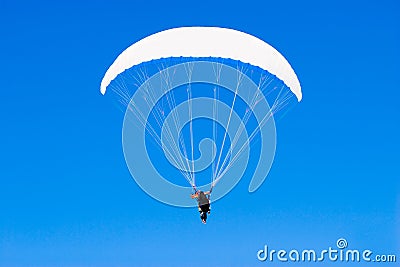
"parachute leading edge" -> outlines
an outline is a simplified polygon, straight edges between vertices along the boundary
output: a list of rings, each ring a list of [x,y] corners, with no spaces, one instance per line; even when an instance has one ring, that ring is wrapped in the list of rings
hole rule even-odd
[[[275,75],[287,85],[300,102],[302,98],[301,86],[296,74],[286,59],[277,50],[267,43],[256,37],[236,30],[216,27],[182,27],[167,30],[151,35],[133,44],[120,54],[107,71],[102,80],[100,91],[104,95],[107,87],[119,74],[136,65],[153,60],[172,57],[206,57],[227,58],[240,61],[246,63],[259,67]]]

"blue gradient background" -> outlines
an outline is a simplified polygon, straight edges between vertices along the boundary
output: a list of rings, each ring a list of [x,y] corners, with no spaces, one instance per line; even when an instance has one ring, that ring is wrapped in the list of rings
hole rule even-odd
[[[174,1],[113,1],[105,2],[51,1],[29,2],[2,0],[0,4],[0,101],[0,266],[204,266],[282,266],[280,262],[258,262],[256,252],[266,244],[275,249],[323,249],[334,246],[338,238],[345,237],[351,249],[370,249],[377,253],[400,255],[400,198],[399,194],[400,126],[399,89],[400,5],[395,1],[218,1]],[[121,145],[121,131],[123,116],[110,98],[101,96],[99,90],[100,81],[107,68],[121,51],[137,40],[164,29],[189,25],[221,26],[245,31],[267,41],[285,55],[299,76],[304,92],[304,100],[277,124],[278,143],[276,158],[269,176],[261,188],[254,194],[247,193],[249,179],[244,178],[230,194],[213,205],[213,211],[207,225],[201,224],[196,210],[175,208],[157,202],[141,191],[130,176],[124,161]],[[312,265],[325,266],[360,266],[365,264],[333,263],[326,262]],[[307,266],[311,264],[292,263],[293,266]]]

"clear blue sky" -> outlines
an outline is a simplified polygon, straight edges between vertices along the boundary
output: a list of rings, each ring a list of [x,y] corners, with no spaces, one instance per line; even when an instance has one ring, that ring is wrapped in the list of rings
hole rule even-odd
[[[334,246],[338,238],[346,237],[350,248],[370,249],[380,253],[395,253],[400,259],[400,174],[399,170],[400,150],[399,66],[400,54],[400,4],[396,1],[257,1],[174,1],[91,1],[39,1],[30,2],[2,0],[0,4],[0,89],[0,266],[203,266],[282,266],[277,262],[258,262],[255,253],[266,244],[276,249],[321,249]],[[134,42],[150,34],[168,28],[192,25],[218,26],[238,29],[257,36],[279,49],[291,63],[299,77],[303,88],[303,101],[277,123],[278,139],[276,158],[268,179],[254,195],[247,192],[249,179],[243,179],[231,193],[213,205],[213,212],[207,225],[200,224],[196,210],[175,208],[157,202],[142,192],[130,176],[123,157],[121,142],[121,130],[123,115],[109,98],[100,95],[99,86],[106,69],[120,52]],[[358,264],[332,263],[314,263],[321,266],[350,266]]]

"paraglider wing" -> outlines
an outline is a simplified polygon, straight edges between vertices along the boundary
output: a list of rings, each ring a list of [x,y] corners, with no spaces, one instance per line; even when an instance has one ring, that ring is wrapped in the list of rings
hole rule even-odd
[[[249,185],[249,192],[253,192],[259,188],[267,176],[275,156],[276,136],[274,114],[283,108],[291,97],[296,96],[297,101],[301,101],[302,95],[300,83],[294,71],[286,59],[273,47],[260,39],[246,33],[231,29],[214,27],[181,27],[167,30],[151,35],[133,44],[120,54],[106,72],[101,82],[100,91],[104,95],[108,87],[117,76],[123,78],[125,70],[129,81],[129,71],[144,63],[155,61],[157,63],[176,58],[189,61],[169,66],[164,66],[151,76],[143,77],[143,82],[122,82],[121,90],[115,92],[127,103],[122,132],[122,139],[125,159],[130,173],[142,190],[161,202],[180,207],[189,207],[194,205],[192,199],[188,198],[188,189],[201,190],[213,190],[213,201],[218,200],[230,191],[239,181],[246,171],[250,156],[250,143],[255,137],[260,140],[258,160]],[[187,187],[170,182],[155,165],[148,152],[146,137],[152,137],[156,144],[164,152],[165,158],[174,171],[180,172],[191,186]],[[209,136],[195,135],[192,123],[198,120],[212,120]],[[238,67],[245,64],[261,71],[258,82],[256,73],[253,79]],[[195,183],[197,172],[200,176],[208,170],[212,181],[207,185]],[[201,87],[206,84],[210,87],[203,91],[196,90],[196,97],[192,96],[192,85]],[[236,68],[219,62],[224,60],[237,63]],[[271,107],[265,97],[270,94],[274,99]],[[175,96],[174,90],[185,90]],[[182,136],[186,126],[187,140]],[[129,92],[129,86],[136,87],[134,91]],[[163,101],[168,104],[163,108]],[[196,152],[195,143],[199,144]],[[191,144],[186,147],[185,141]],[[115,83],[119,87],[118,79]]]
[[[294,71],[288,62],[275,48],[263,41],[251,35],[236,30],[216,27],[182,27],[167,30],[151,35],[133,44],[120,54],[111,66],[110,66],[102,80],[100,90],[102,94],[105,94],[107,86],[121,73],[130,68],[141,63],[163,58],[176,57],[206,57],[227,58],[236,60],[256,66],[266,70],[280,79],[287,85],[297,98],[299,102],[302,98],[301,86],[298,79]]]

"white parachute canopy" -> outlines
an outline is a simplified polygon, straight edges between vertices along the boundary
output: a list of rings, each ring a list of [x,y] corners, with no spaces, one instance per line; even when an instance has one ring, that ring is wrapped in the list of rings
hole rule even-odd
[[[297,98],[300,102],[302,98],[301,86],[298,79],[294,71],[288,62],[277,50],[267,43],[252,35],[231,29],[215,27],[182,27],[167,30],[151,35],[133,44],[120,54],[111,66],[110,66],[102,80],[100,90],[104,96],[107,86],[121,73],[134,66],[146,62],[163,58],[178,57],[205,57],[228,58],[250,64],[261,68],[276,76],[286,84]]]

